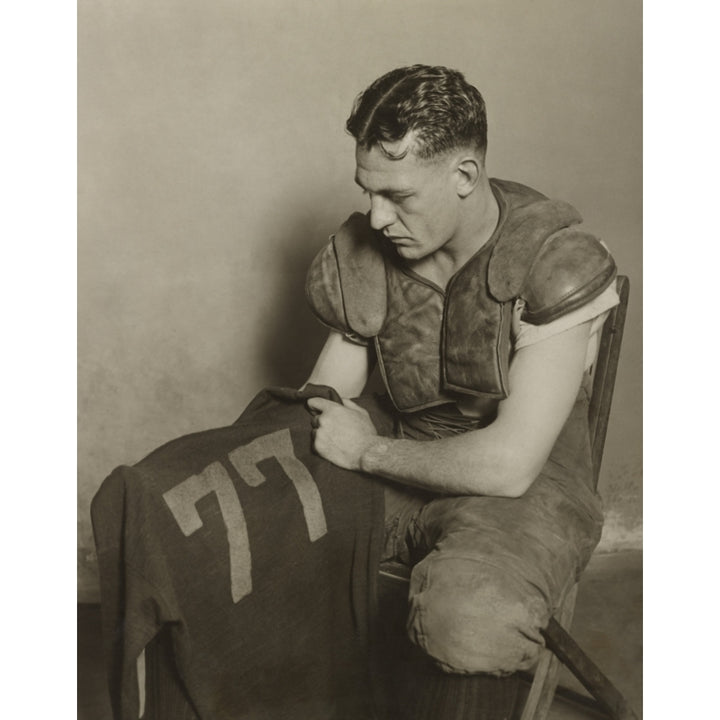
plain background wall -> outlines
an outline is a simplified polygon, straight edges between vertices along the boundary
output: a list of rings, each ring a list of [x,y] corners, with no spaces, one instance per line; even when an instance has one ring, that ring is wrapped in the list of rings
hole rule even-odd
[[[185,433],[230,424],[259,389],[270,384],[297,385],[305,380],[325,335],[303,303],[304,272],[313,255],[351,211],[367,204],[353,182],[354,146],[342,128],[355,95],[377,76],[396,66],[419,62],[457,67],[482,91],[489,109],[489,174],[522,182],[577,206],[589,227],[611,246],[621,271],[631,277],[631,302],[600,486],[608,514],[601,549],[641,547],[642,66],[642,10],[640,0],[487,0],[477,1],[327,0],[297,3],[286,0],[154,0],[80,0],[78,7],[78,278],[78,598],[85,601],[99,598],[88,504],[105,476],[118,464],[135,462],[160,444]]]

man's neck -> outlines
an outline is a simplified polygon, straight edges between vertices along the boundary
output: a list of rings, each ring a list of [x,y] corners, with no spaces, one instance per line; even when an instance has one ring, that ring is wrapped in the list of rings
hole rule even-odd
[[[480,249],[490,240],[497,226],[499,218],[499,206],[492,189],[487,174],[483,173],[474,192],[463,201],[461,221],[455,237],[445,246],[453,256],[459,269]]]
[[[461,219],[455,234],[445,245],[430,256],[423,259],[415,265],[414,270],[444,288],[452,276],[491,239],[499,221],[500,209],[487,177],[484,173],[474,192],[465,199]]]

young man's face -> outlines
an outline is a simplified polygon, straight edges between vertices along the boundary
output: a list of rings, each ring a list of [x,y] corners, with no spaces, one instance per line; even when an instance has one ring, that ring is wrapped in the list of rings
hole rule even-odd
[[[459,205],[456,168],[451,157],[446,156],[432,160],[418,159],[411,150],[401,160],[393,160],[387,157],[377,145],[367,151],[358,146],[356,150],[356,182],[370,198],[370,225],[385,235],[394,245],[399,255],[409,260],[425,258],[452,240],[457,229]],[[394,144],[386,144],[386,148],[393,153],[404,150],[407,139]]]

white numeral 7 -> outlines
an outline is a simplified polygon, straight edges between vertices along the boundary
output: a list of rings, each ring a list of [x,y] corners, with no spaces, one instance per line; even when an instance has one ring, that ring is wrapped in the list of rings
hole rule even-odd
[[[207,466],[201,473],[191,476],[164,494],[163,497],[186,538],[202,527],[203,523],[196,508],[196,502],[211,493],[215,493],[227,534],[229,549],[231,591],[232,599],[236,603],[252,591],[251,569],[252,565],[246,522],[240,502],[231,479],[221,463],[215,462]],[[257,487],[267,479],[256,466],[259,462],[274,457],[294,486],[302,507],[310,541],[314,542],[327,533],[327,526],[319,490],[307,467],[295,456],[290,431],[285,429],[261,437],[231,452],[228,457],[242,479],[251,487]]]

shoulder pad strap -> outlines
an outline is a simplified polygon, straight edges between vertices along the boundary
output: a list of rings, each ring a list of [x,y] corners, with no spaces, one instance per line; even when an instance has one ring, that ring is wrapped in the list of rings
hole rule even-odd
[[[522,319],[534,325],[546,324],[582,306],[602,293],[616,277],[616,264],[606,247],[594,236],[569,227],[549,237],[540,250],[531,268],[522,293],[526,306]]]
[[[378,334],[384,322],[387,308],[387,293],[385,267],[378,234],[371,228],[367,217],[360,213],[353,213],[337,232],[330,244],[322,249],[311,265],[306,282],[306,295],[313,310],[324,323],[342,331],[350,330],[364,337],[372,337]]]

